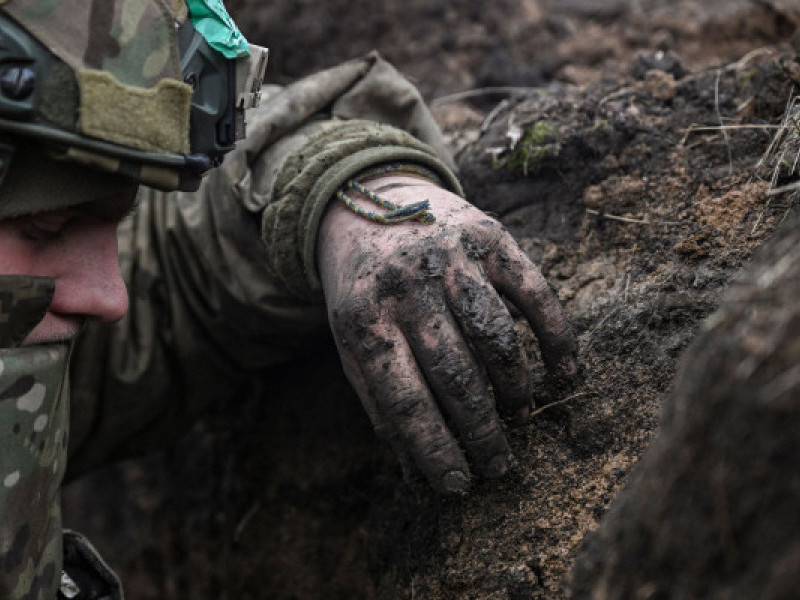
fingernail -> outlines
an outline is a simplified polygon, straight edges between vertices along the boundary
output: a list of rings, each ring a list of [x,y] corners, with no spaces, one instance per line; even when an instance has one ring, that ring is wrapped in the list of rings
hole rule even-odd
[[[460,471],[450,471],[444,475],[442,482],[443,489],[448,493],[455,494],[460,494],[462,495],[467,493],[469,487],[469,483],[468,479],[464,473]]]
[[[503,455],[497,455],[490,460],[486,468],[486,476],[491,479],[499,478],[506,474],[508,470],[508,463],[506,457]]]

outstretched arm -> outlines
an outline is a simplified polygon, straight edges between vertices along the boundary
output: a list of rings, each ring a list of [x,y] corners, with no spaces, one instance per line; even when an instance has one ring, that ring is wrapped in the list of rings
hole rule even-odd
[[[574,371],[574,342],[559,304],[536,269],[500,225],[458,197],[461,190],[437,129],[415,89],[375,55],[305,79],[270,97],[251,118],[249,136],[209,178],[197,194],[147,193],[138,212],[121,229],[120,261],[131,295],[131,313],[113,327],[95,325],[77,348],[73,368],[73,410],[70,463],[73,476],[103,462],[160,447],[177,438],[210,402],[235,395],[246,374],[288,358],[323,330],[326,307],[347,372],[379,431],[387,436],[402,456],[411,456],[439,491],[465,491],[469,477],[468,460],[479,474],[498,477],[506,470],[509,452],[488,385],[498,394],[500,412],[523,413],[529,401],[529,367],[501,294],[523,311],[538,337],[549,366]],[[379,226],[348,211],[334,199],[342,184],[375,166],[406,163],[431,171],[446,190],[416,178],[386,176],[365,183],[403,206],[428,197],[436,223]]]

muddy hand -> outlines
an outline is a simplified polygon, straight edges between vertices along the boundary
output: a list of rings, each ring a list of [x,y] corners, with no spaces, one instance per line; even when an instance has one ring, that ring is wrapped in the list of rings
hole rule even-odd
[[[548,368],[570,376],[576,372],[574,336],[560,304],[541,274],[502,226],[452,193],[409,176],[386,176],[369,181],[368,187],[397,204],[406,205],[428,198],[436,221],[430,225],[412,221],[394,225],[379,225],[356,215],[338,201],[332,203],[321,223],[317,257],[331,324],[345,371],[379,433],[389,441],[401,456],[411,456],[436,490],[452,493],[467,492],[471,464],[482,477],[499,477],[508,470],[510,450],[498,415],[526,416],[530,402],[530,366],[513,320],[501,298],[501,293],[521,310],[537,337]]]

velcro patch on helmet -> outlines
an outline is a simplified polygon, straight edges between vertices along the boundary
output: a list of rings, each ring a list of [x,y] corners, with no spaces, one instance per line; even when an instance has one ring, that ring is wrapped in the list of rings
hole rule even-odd
[[[77,72],[94,69],[109,72],[122,82],[144,88],[152,87],[161,79],[182,80],[178,47],[172,15],[162,0],[15,0],[11,2],[2,2],[3,10],[7,12],[40,42]]]
[[[190,145],[189,136],[192,87],[182,82],[169,79],[160,80],[154,88],[146,89],[122,84],[110,74],[103,71],[87,70],[79,73],[79,82],[81,97],[79,112],[79,130],[85,135],[147,151],[183,154],[189,153]]]

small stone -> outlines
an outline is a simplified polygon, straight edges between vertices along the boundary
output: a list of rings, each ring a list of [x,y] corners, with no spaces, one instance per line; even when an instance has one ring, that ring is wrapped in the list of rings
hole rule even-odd
[[[590,186],[585,189],[582,200],[583,205],[587,208],[592,209],[599,209],[602,203],[604,195],[601,187],[597,185],[593,186]]]
[[[647,72],[644,83],[644,89],[647,94],[653,98],[659,100],[666,101],[674,99],[677,90],[677,86],[673,75],[659,70],[654,69]]]
[[[442,485],[445,492],[453,494],[458,494],[462,495],[467,493],[469,487],[469,483],[468,479],[464,473],[460,471],[453,471],[446,473],[442,480]]]
[[[653,53],[641,54],[637,57],[636,61],[632,69],[631,73],[636,79],[643,80],[645,79],[649,71],[656,70],[661,72],[670,74],[676,79],[680,79],[687,75],[688,71],[684,68],[676,56],[669,52],[661,50]]]

